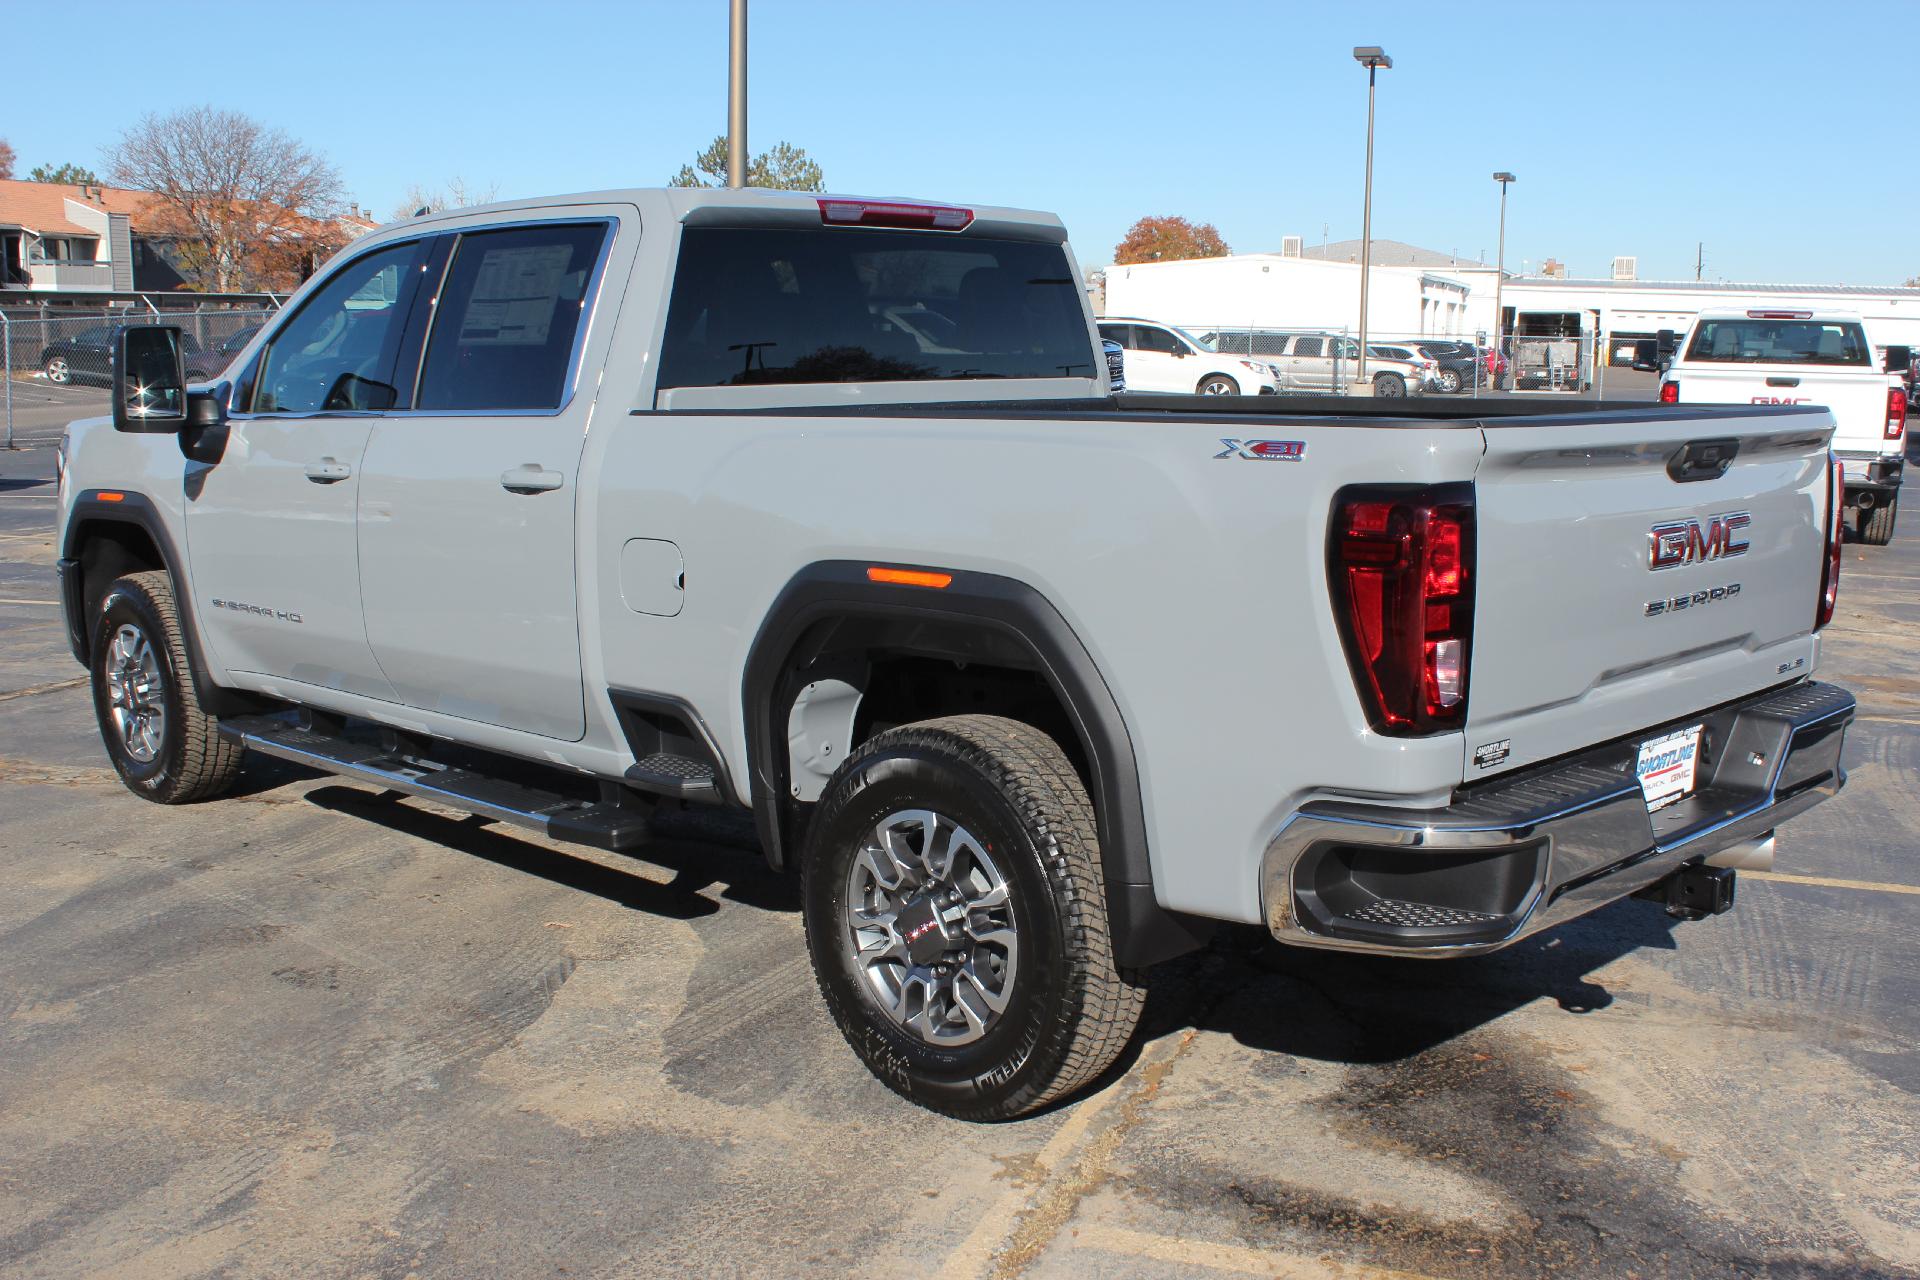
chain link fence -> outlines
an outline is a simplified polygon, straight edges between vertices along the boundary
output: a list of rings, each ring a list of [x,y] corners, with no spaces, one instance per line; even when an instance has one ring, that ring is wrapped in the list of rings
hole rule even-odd
[[[1194,391],[1216,364],[1237,383],[1242,394],[1369,394],[1382,397],[1419,396],[1564,395],[1595,397],[1605,394],[1609,368],[1619,368],[1614,342],[1593,333],[1556,334],[1521,331],[1495,342],[1485,333],[1441,334],[1368,329],[1363,369],[1358,331],[1350,326],[1251,327],[1245,324],[1183,323],[1175,325],[1124,320],[1100,322],[1103,335],[1121,342],[1127,387],[1136,391]]]
[[[271,307],[243,308],[201,306],[187,311],[135,307],[80,310],[46,307],[0,307],[0,386],[4,392],[4,447],[38,447],[56,441],[69,420],[108,414],[115,333],[128,325],[167,324],[181,328],[188,381],[213,381],[276,311]]]

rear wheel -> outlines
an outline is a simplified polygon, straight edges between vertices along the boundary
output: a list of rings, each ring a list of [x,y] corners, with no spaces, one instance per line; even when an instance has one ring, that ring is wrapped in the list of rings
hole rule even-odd
[[[1407,396],[1407,383],[1399,374],[1383,373],[1375,377],[1373,381],[1376,397],[1385,398],[1401,398]]]
[[[1884,546],[1890,543],[1893,536],[1897,511],[1897,494],[1881,504],[1860,512],[1857,518],[1856,531],[1861,541],[1871,545]]]
[[[1239,387],[1233,379],[1224,375],[1214,374],[1202,379],[1197,388],[1198,395],[1239,395]]]
[[[1462,379],[1460,374],[1457,370],[1449,369],[1442,369],[1438,377],[1438,389],[1444,393],[1457,393],[1462,390]]]
[[[49,381],[56,384],[64,385],[70,383],[72,376],[71,366],[65,357],[55,356],[50,358],[45,362],[44,371]]]
[[[1054,740],[1026,723],[990,716],[962,716],[905,725],[873,737],[839,767],[810,824],[804,868],[803,905],[811,962],[831,1015],[859,1057],[888,1086],[918,1104],[967,1120],[1002,1120],[1029,1113],[1097,1079],[1123,1051],[1140,1017],[1143,993],[1113,962],[1092,805],[1078,776]]]
[[[186,803],[215,796],[227,789],[239,772],[245,750],[218,735],[215,719],[202,711],[194,688],[169,574],[151,570],[119,578],[109,585],[95,618],[91,649],[91,680],[99,728],[111,763],[129,789],[144,799],[163,804]]]

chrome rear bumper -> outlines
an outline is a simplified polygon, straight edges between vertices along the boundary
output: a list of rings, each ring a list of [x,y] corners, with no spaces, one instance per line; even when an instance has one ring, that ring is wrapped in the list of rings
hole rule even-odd
[[[1431,956],[1458,956],[1490,952],[1642,889],[1727,847],[1758,838],[1834,793],[1845,783],[1840,754],[1856,701],[1837,685],[1803,682],[1702,713],[1551,763],[1458,791],[1445,808],[1413,810],[1346,802],[1311,802],[1290,818],[1266,850],[1260,875],[1268,930],[1280,941],[1324,948]],[[1682,800],[1649,814],[1635,774],[1638,743],[1693,724],[1703,724],[1697,791]]]

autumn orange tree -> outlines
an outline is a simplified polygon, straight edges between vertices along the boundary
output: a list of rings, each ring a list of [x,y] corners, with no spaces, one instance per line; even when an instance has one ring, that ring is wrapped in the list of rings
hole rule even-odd
[[[1227,256],[1231,251],[1216,228],[1210,223],[1195,224],[1180,216],[1147,216],[1135,223],[1116,247],[1114,260],[1117,265],[1125,265]]]

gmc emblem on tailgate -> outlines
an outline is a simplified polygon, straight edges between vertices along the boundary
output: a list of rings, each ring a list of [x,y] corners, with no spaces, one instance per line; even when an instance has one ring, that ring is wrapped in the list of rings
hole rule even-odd
[[[1749,545],[1740,535],[1751,523],[1751,513],[1739,512],[1708,517],[1703,521],[1697,518],[1657,524],[1651,528],[1649,542],[1650,570],[1655,571],[1738,556],[1747,552]]]

